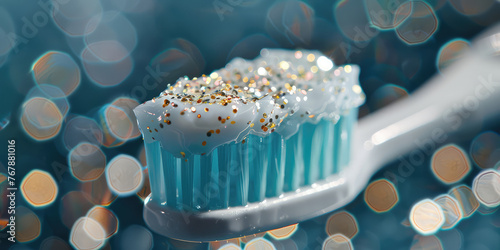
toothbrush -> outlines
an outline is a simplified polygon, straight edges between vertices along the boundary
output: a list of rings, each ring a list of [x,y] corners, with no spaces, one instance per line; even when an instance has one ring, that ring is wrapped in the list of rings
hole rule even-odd
[[[473,49],[464,59],[452,65],[443,74],[435,77],[427,84],[407,98],[361,120],[354,129],[350,161],[347,167],[338,173],[313,183],[282,194],[276,197],[267,198],[259,202],[251,202],[245,205],[205,211],[185,211],[168,207],[152,201],[150,196],[145,200],[144,219],[151,229],[165,236],[177,239],[200,242],[229,239],[257,233],[297,223],[338,209],[352,201],[364,188],[372,175],[387,163],[417,147],[417,141],[436,148],[454,133],[465,130],[482,122],[488,123],[500,118],[500,58],[493,55],[500,53],[500,30],[498,27],[487,32],[473,44]]]

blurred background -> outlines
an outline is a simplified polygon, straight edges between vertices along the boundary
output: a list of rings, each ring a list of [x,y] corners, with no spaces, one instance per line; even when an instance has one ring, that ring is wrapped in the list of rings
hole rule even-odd
[[[360,118],[411,94],[435,74],[445,74],[444,69],[468,51],[472,37],[500,20],[500,2],[495,0],[436,0],[414,1],[396,0],[290,1],[237,0],[171,1],[143,0],[61,0],[12,1],[0,0],[0,172],[1,203],[0,218],[0,243],[2,249],[209,249],[217,249],[228,242],[249,249],[322,249],[323,245],[362,249],[498,249],[500,245],[500,192],[500,174],[496,171],[500,166],[500,127],[487,124],[449,138],[439,146],[402,156],[374,176],[369,187],[344,209],[284,229],[229,241],[206,244],[187,243],[163,237],[148,229],[142,218],[143,199],[149,194],[146,165],[141,137],[131,110],[139,104],[158,95],[168,84],[183,76],[196,77],[221,68],[234,57],[255,58],[262,48],[279,48],[320,50],[337,64],[358,64],[361,68],[360,83],[367,97],[366,102],[360,109]],[[15,185],[19,188],[16,198],[16,244],[8,241],[7,156],[10,139],[15,139],[16,157]],[[425,204],[427,212],[409,213],[420,204]],[[126,166],[126,172],[112,172],[117,163]],[[415,221],[427,224],[427,229],[416,226]],[[88,230],[99,235],[88,238]],[[435,221],[446,218],[445,225]],[[334,237],[338,232],[346,237]]]

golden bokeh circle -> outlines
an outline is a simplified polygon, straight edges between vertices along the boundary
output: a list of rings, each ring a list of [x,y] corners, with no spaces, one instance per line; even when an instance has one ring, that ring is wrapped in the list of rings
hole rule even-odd
[[[290,237],[295,233],[298,228],[298,224],[294,224],[289,226],[288,226],[272,230],[268,231],[267,233],[272,237],[275,239],[280,240],[285,239]]]
[[[336,234],[341,234],[351,239],[358,233],[358,225],[356,220],[353,215],[345,211],[341,211],[330,216],[327,222],[326,227],[326,231],[329,236]]]
[[[455,183],[461,180],[469,173],[471,169],[470,162],[468,158],[466,153],[456,145],[447,145],[437,150],[434,154],[431,161],[431,165],[432,171],[437,178],[444,183],[449,184]]]
[[[365,190],[364,199],[367,205],[374,211],[380,213],[386,212],[390,210],[398,203],[399,199],[398,193],[396,188],[393,183],[385,179],[379,179],[369,184]]]
[[[58,192],[58,187],[53,177],[47,172],[40,170],[33,170],[25,176],[21,184],[21,192],[26,201],[32,205],[36,207],[46,206],[52,204],[55,200],[57,196]]]

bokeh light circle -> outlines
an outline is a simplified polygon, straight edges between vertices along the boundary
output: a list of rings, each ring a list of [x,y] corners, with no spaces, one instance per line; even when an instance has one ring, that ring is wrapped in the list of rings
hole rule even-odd
[[[239,239],[241,242],[246,244],[247,243],[252,240],[256,238],[264,237],[266,233],[267,232],[261,232],[263,233],[259,233],[251,235],[244,236],[239,238]]]
[[[64,146],[67,150],[71,150],[79,144],[84,142],[96,145],[102,145],[103,138],[103,134],[102,130],[95,120],[84,116],[77,116],[70,119],[66,124],[63,133],[62,138]]]
[[[313,32],[315,14],[313,9],[304,2],[292,0],[290,1],[279,1],[269,8],[266,18],[266,30],[271,37],[282,44],[305,45],[310,43]]]
[[[100,123],[103,130],[104,139],[103,144],[106,147],[113,147],[120,146],[128,140],[132,138],[136,138],[138,130],[137,123],[135,119],[135,115],[132,117],[128,116],[131,110],[125,107],[125,109],[121,107],[109,104],[107,104],[100,109],[98,113],[98,119]]]
[[[64,118],[68,113],[70,107],[68,99],[65,94],[61,89],[54,85],[50,84],[42,84],[34,87],[26,94],[25,100],[28,100],[37,97],[45,98],[53,102],[57,107],[61,113]]]
[[[15,219],[16,227],[16,240],[19,242],[29,242],[34,240],[38,238],[41,232],[41,224],[40,220],[36,214],[28,208],[19,205],[16,209]]]
[[[436,62],[438,70],[441,72],[450,65],[456,61],[462,58],[467,51],[471,48],[469,42],[463,39],[453,39],[442,46],[439,51]]]
[[[80,143],[74,148],[70,152],[68,156],[68,162],[70,170],[73,176],[80,181],[91,181],[96,179],[102,175],[106,166],[106,156],[99,147],[93,144],[87,143]]]
[[[120,108],[125,112],[132,125],[132,130],[130,134],[126,139],[133,139],[139,137],[141,134],[136,121],[137,119],[134,112],[133,113],[133,109],[139,105],[138,101],[135,100],[131,98],[122,97],[114,100],[111,104],[113,106]]]
[[[382,0],[364,0],[365,5],[367,14],[369,17],[372,25],[378,29],[383,30],[388,30],[396,28],[400,24],[410,15],[411,11],[411,5],[408,4],[402,5],[398,1]]]
[[[439,205],[440,205],[443,210],[443,211],[445,218],[445,222],[441,228],[442,229],[446,230],[448,229],[452,229],[463,217],[462,210],[457,200],[449,195],[445,194],[446,195],[441,195],[433,199]]]
[[[86,47],[82,52],[81,57],[84,70],[88,77],[96,84],[101,87],[112,87],[121,84],[131,73],[133,69],[133,62],[130,56],[126,56],[126,57],[119,61],[107,62],[103,61],[93,53],[90,49],[94,46],[91,44]]]
[[[398,203],[399,199],[398,193],[396,188],[393,183],[385,179],[379,179],[369,184],[365,190],[364,199],[367,205],[374,211],[378,213],[381,213],[389,211]]]
[[[143,173],[141,165],[136,159],[132,157],[127,155],[121,154],[112,159],[108,164],[106,168],[106,178],[109,188],[115,193],[119,195],[129,195],[138,191],[142,184],[143,178]]]
[[[464,218],[467,218],[471,216],[477,210],[479,206],[479,202],[478,201],[474,195],[473,192],[468,186],[464,185],[460,185],[451,189],[448,193],[451,196],[456,199],[459,203],[460,207],[461,207]]]
[[[197,63],[188,53],[176,48],[170,48],[166,50],[159,53],[154,57],[152,59],[150,63],[150,67],[154,70],[158,72],[162,72],[159,77],[165,77],[170,74],[175,75],[196,75],[198,76],[201,72]],[[157,78],[155,79],[147,78],[149,82],[157,82],[150,84],[148,84],[148,88],[152,88],[157,85],[159,81],[163,81],[163,78]]]
[[[118,230],[118,220],[115,214],[110,210],[104,207],[100,206],[96,206],[89,210],[87,214],[87,218],[91,218],[100,224],[104,231],[104,234],[95,234],[91,229],[93,225],[90,222],[89,227],[85,223],[84,226],[87,231],[93,238],[99,240],[108,238],[115,234]]]
[[[356,220],[353,215],[345,211],[341,211],[334,214],[329,217],[327,221],[326,227],[326,231],[329,236],[336,234],[341,234],[351,239],[358,233],[358,225]]]
[[[238,245],[232,243],[228,243],[230,244],[227,244],[217,249],[220,250],[241,250],[241,247]]]
[[[432,157],[431,164],[431,168],[434,175],[437,179],[446,184],[451,184],[456,183],[460,181],[470,172],[471,168],[469,159],[466,152],[459,147],[455,145],[451,144],[452,145],[446,145],[442,147],[435,152]]]
[[[98,222],[91,218],[85,217],[81,217],[75,222],[71,230],[70,237],[70,242],[73,247],[77,249],[99,249],[104,245],[105,241],[105,232],[101,225]]]
[[[81,75],[79,67],[73,59],[67,53],[56,51],[49,51],[37,59],[32,66],[32,72],[35,83],[39,85],[46,84],[54,85],[63,91],[66,96],[67,96],[74,92],[79,85],[81,80]]]
[[[495,167],[496,163],[500,161],[500,136],[498,133],[491,131],[487,131],[475,137],[471,143],[470,150],[470,154],[476,165],[483,169]]]
[[[350,250],[354,249],[352,245],[351,240],[347,237],[341,234],[335,234],[330,236],[324,241],[322,246],[322,250]]]
[[[117,62],[122,60],[129,56],[130,54],[135,48],[137,44],[137,33],[134,26],[132,24],[124,15],[117,11],[108,11],[100,15],[98,25],[90,27],[93,30],[87,34],[84,39],[88,49],[92,54],[104,62]],[[96,21],[91,21],[91,23],[97,23],[97,19]]]
[[[256,238],[246,243],[246,244],[244,249],[247,250],[276,250],[276,249],[273,243],[268,240],[264,238]]]
[[[272,237],[275,239],[279,240],[283,240],[288,238],[292,236],[297,230],[298,228],[298,224],[295,224],[281,228],[276,229],[268,231],[267,233]]]
[[[496,207],[500,205],[500,174],[497,170],[489,169],[482,172],[475,177],[473,183],[472,189],[475,196],[479,202],[485,206],[490,207]]]
[[[420,201],[413,206],[411,210],[409,219],[412,226],[417,232],[423,235],[428,235],[436,233],[441,228],[445,221],[444,213],[440,205],[429,199],[425,199]]]
[[[82,36],[93,31],[99,22],[103,11],[101,4],[99,0],[67,0],[62,4],[54,3],[54,7],[52,13],[52,17],[56,25],[69,36]],[[52,0],[52,2],[59,2],[61,1]]]
[[[203,70],[205,66],[205,60],[203,55],[200,50],[194,43],[182,38],[176,38],[171,41],[171,46],[176,49],[178,49],[188,55],[194,63],[196,65],[193,65],[193,70],[201,72],[194,76],[188,75],[190,77],[198,77],[203,71]],[[162,71],[162,74],[167,74],[171,72],[166,71]]]
[[[378,35],[379,31],[371,26],[371,22],[365,13],[365,8],[363,5],[362,1],[348,0],[339,1],[334,4],[333,15],[335,19],[337,25],[342,34],[347,38],[355,42],[367,42]]]
[[[33,170],[26,175],[21,183],[21,190],[23,196],[27,202],[35,207],[39,207],[46,206],[52,204],[55,200],[57,196],[58,192],[58,187],[53,177],[48,172],[40,170]]]
[[[419,44],[425,42],[434,34],[437,29],[438,25],[438,20],[431,6],[430,6],[424,1],[412,1],[403,3],[399,8],[406,12],[408,8],[406,5],[411,5],[411,13],[407,19],[403,22],[396,28],[396,32],[399,38],[404,42],[411,45]]]
[[[37,97],[30,99],[24,103],[21,118],[22,127],[31,138],[40,141],[52,139],[60,132],[63,120],[63,116],[56,104],[47,98]]]

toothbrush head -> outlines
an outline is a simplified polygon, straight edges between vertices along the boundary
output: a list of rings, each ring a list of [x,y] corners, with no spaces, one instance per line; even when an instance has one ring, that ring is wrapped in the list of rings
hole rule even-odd
[[[364,101],[365,97],[358,82],[359,67],[353,64],[335,67],[331,60],[319,52],[303,50],[295,51],[272,49],[263,49],[260,56],[251,62],[238,57],[231,61],[226,67],[207,76],[191,79],[179,79],[156,98],[134,109],[144,139],[152,194],[145,201],[144,217],[146,222],[154,231],[172,238],[191,241],[209,241],[229,239],[257,233],[293,224],[322,214],[344,205],[355,192],[350,191],[344,169],[350,165],[351,142],[357,117],[357,109]]]

